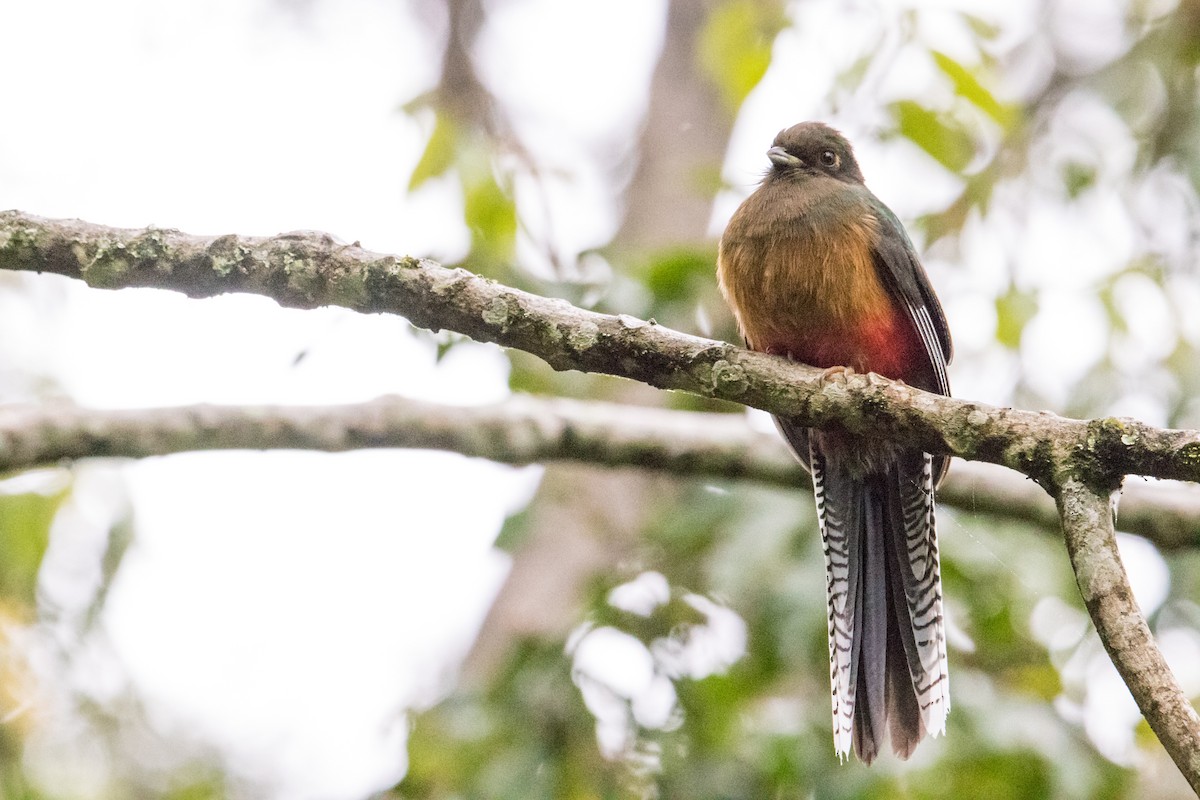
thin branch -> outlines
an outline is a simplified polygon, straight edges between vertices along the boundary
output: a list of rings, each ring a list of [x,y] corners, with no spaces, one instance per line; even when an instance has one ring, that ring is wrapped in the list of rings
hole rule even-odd
[[[1152,484],[1134,479],[1125,482],[1120,501],[1116,525],[1119,531],[1140,535],[1155,543],[1161,550],[1168,551],[1200,546],[1200,491],[1195,485],[1176,485]]]
[[[1012,472],[985,464],[955,461],[937,496],[939,503],[964,511],[1026,521],[1054,531],[1060,530],[1061,521],[1053,500],[1035,483]],[[1170,552],[1200,547],[1200,488],[1193,485],[1163,485],[1134,479],[1126,482],[1121,492],[1117,527],[1121,532],[1139,535],[1154,543],[1161,551]]]
[[[496,405],[449,407],[400,397],[383,397],[364,403],[322,406],[226,406],[200,405],[128,410],[83,409],[72,405],[0,406],[0,473],[91,457],[139,458],[191,451],[229,449],[301,449],[334,452],[372,448],[408,448],[445,450],[515,465],[562,461],[659,471],[679,476],[757,481],[789,488],[810,488],[810,480],[777,435],[754,430],[741,415],[684,411],[518,395]],[[1059,516],[1050,497],[1030,480],[993,466],[957,462],[938,494],[943,504],[964,511],[1032,522],[1050,530],[1059,530]],[[1191,487],[1164,488],[1135,483],[1125,488],[1121,509],[1121,530],[1144,536],[1165,551],[1200,547],[1200,494]]]
[[[1053,492],[1059,474],[1056,448],[1065,448],[1079,473],[1094,485],[1116,485],[1125,474],[1200,481],[1200,432],[1157,429],[1129,419],[1074,420],[933,395],[868,374],[824,379],[822,371],[628,317],[599,314],[507,287],[460,269],[450,270],[430,261],[374,254],[319,233],[299,232],[271,238],[190,236],[177,231],[113,229],[77,221],[48,220],[9,210],[0,214],[0,268],[62,274],[101,288],[152,287],[176,290],[197,298],[238,290],[268,295],[284,306],[306,308],[334,304],[360,311],[397,313],[423,328],[456,330],[473,338],[531,352],[559,370],[570,369],[616,375],[656,386],[729,400],[795,418],[803,424],[902,439],[932,452],[997,463],[1019,470]]]
[[[84,409],[68,404],[0,407],[0,473],[89,457],[139,458],[190,451],[232,449],[301,449],[334,452],[371,448],[401,448],[446,450],[516,465],[559,460],[656,470],[678,475],[754,479],[782,485],[804,484],[803,471],[774,435],[753,431],[739,415],[672,411],[598,403],[519,396],[496,405],[459,407],[386,396],[360,404],[317,406],[231,406],[199,405],[127,410]]]
[[[1175,679],[1154,640],[1134,597],[1119,554],[1114,533],[1110,497],[1096,492],[1078,480],[1070,478],[1064,481],[1058,504],[1068,551],[1081,593],[1104,646],[1146,719],[1193,789],[1200,795],[1200,719]]]

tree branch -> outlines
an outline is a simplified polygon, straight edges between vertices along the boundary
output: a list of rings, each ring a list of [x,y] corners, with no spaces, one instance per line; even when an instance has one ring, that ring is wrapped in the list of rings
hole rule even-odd
[[[1200,481],[1200,432],[1158,429],[1129,419],[1075,420],[933,395],[871,375],[825,377],[822,371],[722,343],[683,334],[630,317],[600,314],[500,285],[463,270],[448,270],[430,261],[374,254],[319,233],[303,232],[268,238],[191,236],[168,230],[125,231],[74,221],[53,221],[11,211],[0,213],[0,268],[54,273],[79,278],[96,288],[153,287],[178,290],[197,298],[236,290],[264,294],[287,306],[302,308],[333,304],[364,312],[396,312],[422,328],[455,330],[473,338],[531,352],[554,367],[621,376],[655,386],[738,402],[795,419],[800,424],[899,440],[931,452],[1005,465],[1032,478],[1056,498],[1081,591],[1109,652],[1146,717],[1191,785],[1200,792],[1200,726],[1157,650],[1134,602],[1115,548],[1107,501],[1127,474]]]
[[[226,406],[200,405],[128,410],[83,409],[69,404],[0,407],[0,473],[90,457],[140,458],[191,451],[229,449],[301,449],[334,452],[372,448],[438,449],[515,465],[561,461],[659,471],[678,476],[757,481],[789,488],[812,486],[807,475],[778,436],[753,430],[741,415],[682,411],[519,395],[498,404],[483,406],[447,406],[397,397],[383,397],[364,403],[321,406]],[[993,467],[959,462],[939,491],[940,502],[964,511],[1027,521],[1055,531],[1061,525],[1051,497],[1026,478]],[[1166,551],[1200,547],[1200,492],[1134,484],[1123,491],[1120,529],[1143,536]]]
[[[1193,789],[1200,795],[1200,719],[1179,686],[1156,644],[1136,602],[1119,554],[1113,528],[1111,498],[1106,494],[1100,494],[1076,479],[1070,478],[1064,482],[1058,501],[1067,548],[1082,596],[1104,646],[1146,719]]]
[[[531,352],[559,370],[573,369],[625,377],[655,386],[738,402],[797,419],[802,424],[900,439],[932,452],[997,463],[1018,470],[1054,492],[1059,474],[1055,461],[1066,457],[1090,483],[1115,486],[1125,474],[1200,481],[1200,436],[1199,432],[1158,429],[1130,419],[1076,420],[933,395],[871,375],[825,378],[821,370],[675,331],[634,318],[596,313],[498,284],[461,269],[447,269],[431,261],[374,254],[319,233],[299,232],[273,237],[199,237],[162,229],[139,231],[104,227],[77,221],[48,220],[10,210],[0,213],[0,268],[53,273],[81,279],[96,288],[149,287],[171,289],[199,298],[238,290],[265,295],[288,307],[307,308],[333,304],[368,313],[386,312],[403,315],[419,327],[456,330],[473,338]]]
[[[84,409],[72,405],[0,406],[0,473],[87,457],[145,457],[200,450],[241,449],[302,449],[335,452],[369,448],[406,448],[446,450],[518,466],[555,460],[658,470],[677,475],[753,479],[783,485],[804,484],[804,472],[775,436],[753,431],[738,415],[673,411],[600,403],[519,396],[496,405],[459,407],[386,396],[360,404],[318,406],[229,406],[201,405],[125,410]]]

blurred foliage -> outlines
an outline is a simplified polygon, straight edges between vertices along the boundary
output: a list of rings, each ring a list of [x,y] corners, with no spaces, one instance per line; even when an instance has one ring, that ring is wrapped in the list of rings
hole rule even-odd
[[[568,642],[524,639],[484,691],[459,692],[418,719],[410,741],[410,771],[394,795],[407,798],[545,796],[549,797],[1086,798],[1138,796],[1130,772],[1099,757],[1075,725],[1052,712],[1050,703],[1065,689],[1059,673],[1027,622],[1047,590],[1070,596],[1073,577],[1056,541],[1016,525],[983,542],[967,533],[982,520],[950,518],[944,538],[945,582],[956,639],[952,652],[955,708],[946,737],[925,743],[908,766],[887,757],[870,768],[836,761],[830,740],[823,560],[808,497],[771,489],[694,486],[678,504],[656,513],[646,535],[645,562],[593,590],[587,619]],[[640,643],[657,673],[670,679],[673,709],[653,723],[639,722],[639,710],[657,690],[652,682],[630,693],[625,669],[587,676],[577,660],[580,636],[616,628]],[[725,665],[705,657],[721,645],[700,639],[705,620],[687,600],[699,588],[722,609],[735,609],[746,629],[745,652]],[[617,591],[643,582],[646,575],[662,575],[670,588],[647,613],[613,606]],[[600,758],[596,731],[612,723],[612,706],[595,702],[589,681],[604,684],[625,737],[608,759]],[[680,667],[670,640],[699,642],[698,675]]]
[[[0,598],[13,616],[18,618],[27,614],[31,617],[36,598],[37,571],[49,541],[50,527],[58,510],[69,494],[69,487],[64,486],[45,492],[34,491],[0,495],[0,550],[4,555],[0,563]]]
[[[132,520],[120,509],[107,521],[96,498],[79,500],[75,476],[64,470],[47,470],[14,477],[0,487],[0,550],[3,554],[0,585],[0,800],[45,800],[81,797],[153,797],[165,800],[202,800],[229,796],[238,782],[227,773],[211,746],[177,734],[166,737],[156,728],[137,693],[129,685],[116,692],[110,685],[96,694],[96,676],[117,670],[100,617],[133,535]],[[55,537],[59,540],[58,566],[49,568],[61,575],[63,561],[79,562],[78,553],[65,553],[64,536],[76,548],[91,536],[103,537],[92,582],[76,573],[76,585],[43,586],[39,577]],[[87,524],[80,520],[80,504],[89,504]],[[93,679],[80,682],[75,676],[82,671]]]
[[[43,796],[27,778],[22,762],[25,740],[32,728],[31,713],[39,687],[25,647],[27,626],[36,618],[35,606],[38,571],[50,537],[50,529],[55,513],[69,495],[69,486],[56,486],[47,491],[17,491],[0,494],[0,552],[4,555],[0,573],[0,701],[4,722],[0,727],[0,798],[39,798]]]
[[[901,135],[913,142],[951,172],[960,173],[972,162],[975,146],[972,134],[966,127],[945,116],[924,107],[914,100],[903,100],[893,104],[891,111],[895,118],[897,130]]]
[[[774,38],[785,26],[786,20],[775,5],[754,0],[732,0],[716,6],[708,17],[698,44],[699,61],[697,66],[719,89],[725,102],[735,111],[761,80],[769,67]]]

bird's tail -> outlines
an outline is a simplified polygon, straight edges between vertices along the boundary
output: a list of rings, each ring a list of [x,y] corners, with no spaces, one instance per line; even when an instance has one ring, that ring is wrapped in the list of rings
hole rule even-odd
[[[844,758],[852,745],[859,759],[869,764],[879,752],[887,728],[894,752],[905,759],[926,734],[942,734],[950,704],[933,495],[933,464],[929,454],[899,451],[885,468],[863,474],[845,468],[822,450],[818,436],[812,436],[809,451],[827,568],[830,662],[835,750]]]

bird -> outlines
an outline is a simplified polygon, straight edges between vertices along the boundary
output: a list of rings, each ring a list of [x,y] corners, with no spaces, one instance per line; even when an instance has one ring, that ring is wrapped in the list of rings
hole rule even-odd
[[[718,245],[718,283],[748,348],[824,369],[825,380],[871,372],[940,395],[951,394],[946,369],[954,355],[947,320],[909,236],[895,214],[868,189],[849,142],[840,132],[822,122],[803,122],[780,131],[766,153],[770,166],[761,182],[732,215]],[[775,416],[776,425],[799,460],[811,473],[825,558],[834,749],[840,761],[847,759],[852,745],[858,760],[869,765],[883,748],[885,730],[894,754],[907,759],[924,736],[944,733],[950,701],[934,492],[947,470],[948,458],[898,443],[838,429],[810,429],[787,417]]]

